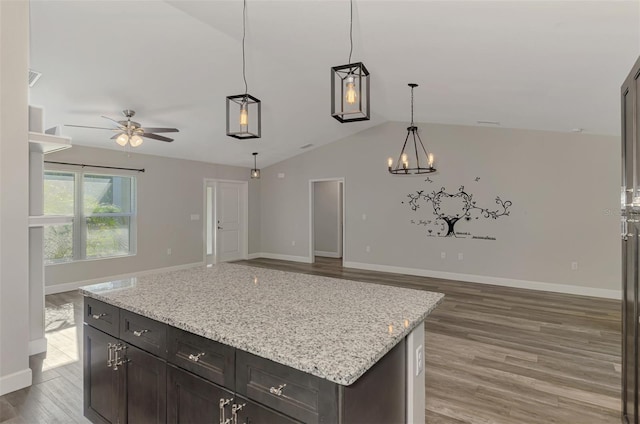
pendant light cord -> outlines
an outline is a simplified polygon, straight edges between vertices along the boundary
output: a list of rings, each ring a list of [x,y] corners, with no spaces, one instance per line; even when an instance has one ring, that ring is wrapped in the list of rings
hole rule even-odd
[[[246,77],[245,43],[246,31],[246,0],[243,0],[243,27],[242,50],[242,60],[243,78],[245,86],[245,100],[248,93],[248,87]]]
[[[349,58],[347,63],[350,64],[351,62],[352,55],[353,49],[353,0],[350,0],[350,49]]]

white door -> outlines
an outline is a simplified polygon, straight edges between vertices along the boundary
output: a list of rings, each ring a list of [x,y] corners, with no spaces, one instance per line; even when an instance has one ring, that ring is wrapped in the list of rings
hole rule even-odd
[[[243,188],[247,185],[243,183],[223,182],[218,182],[216,189],[216,253],[217,261],[229,261],[243,259],[245,233],[244,222],[244,209],[245,205]]]

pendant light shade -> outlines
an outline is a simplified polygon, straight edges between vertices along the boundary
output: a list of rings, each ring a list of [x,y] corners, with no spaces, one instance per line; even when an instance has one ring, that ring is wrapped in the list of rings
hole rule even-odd
[[[414,88],[419,85],[411,83],[407,85],[411,88],[411,123],[407,130],[407,132],[402,149],[395,164],[392,157],[389,157],[387,165],[389,173],[397,175],[424,174],[432,173],[436,171],[434,167],[434,158],[433,154],[427,151],[420,137],[418,127],[414,125],[414,103],[413,94]]]
[[[365,65],[361,62],[351,63],[351,59],[353,50],[353,0],[350,0],[350,51],[348,61],[346,65],[336,66],[331,68],[331,116],[342,123],[367,120],[370,120],[370,96],[369,73]]]
[[[246,77],[245,42],[246,32],[246,0],[243,0],[243,26],[242,49],[242,72],[245,88],[244,94],[233,95],[226,98],[226,135],[238,139],[252,139],[261,137],[261,101],[248,93],[248,87]]]
[[[369,72],[362,62],[331,67],[331,116],[343,123],[348,122],[370,120]]]
[[[261,101],[255,97],[249,94],[240,94],[226,97],[226,132],[228,136],[238,139],[249,139],[261,137]]]
[[[254,167],[255,168],[251,169],[251,175],[250,173],[251,179],[260,179],[260,169],[257,168],[256,160],[258,153],[256,152],[253,153],[254,159]]]

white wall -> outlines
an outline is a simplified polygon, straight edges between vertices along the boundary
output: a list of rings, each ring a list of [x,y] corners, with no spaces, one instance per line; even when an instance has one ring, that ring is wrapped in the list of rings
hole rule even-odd
[[[70,149],[46,155],[44,160],[134,168],[144,168],[146,172],[134,174],[137,179],[137,254],[133,256],[50,265],[45,267],[45,282],[50,293],[52,285],[66,284],[155,269],[185,265],[203,262],[204,188],[204,178],[249,181],[249,244],[249,253],[256,251],[259,244],[259,222],[253,209],[259,214],[259,182],[249,179],[249,169],[245,168],[168,158],[121,151],[75,146]],[[192,213],[199,215],[200,219],[196,221],[191,220]],[[85,168],[91,171],[100,172],[100,168]],[[44,164],[47,169],[61,166]],[[166,254],[169,247],[172,251],[171,255]],[[78,167],[66,168],[77,171]],[[111,142],[106,138],[105,143]]]
[[[29,193],[28,178],[29,161],[28,156],[28,86],[27,81],[28,63],[29,5],[27,1],[0,1],[0,395],[31,385],[31,372],[28,361],[29,324],[28,245],[28,197]]]
[[[525,130],[429,124],[419,124],[423,139],[435,154],[438,172],[428,176],[391,176],[386,169],[386,157],[398,155],[406,134],[407,123],[389,122],[276,164],[262,170],[261,245],[263,253],[309,260],[309,180],[345,176],[345,265],[439,277],[604,296],[619,296],[620,274],[619,210],[620,146],[618,137]],[[411,220],[434,220],[433,209],[427,203],[415,212],[408,207],[408,194],[419,190],[457,192],[462,185],[480,207],[496,207],[495,196],[511,201],[510,216],[460,222],[455,230],[496,237],[492,240],[447,237],[427,237],[426,227],[412,224]],[[578,270],[571,270],[571,262],[578,262]],[[278,178],[277,173],[284,173],[286,178]],[[446,252],[446,259],[441,259],[441,252]]]
[[[341,233],[341,222],[342,214],[340,204],[341,198],[340,185],[340,181],[320,181],[313,183],[314,197],[314,239],[315,255],[320,256],[337,257],[341,257],[342,240]]]

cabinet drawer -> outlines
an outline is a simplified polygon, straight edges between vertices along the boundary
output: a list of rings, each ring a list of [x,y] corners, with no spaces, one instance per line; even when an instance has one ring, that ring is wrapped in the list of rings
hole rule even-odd
[[[249,398],[305,423],[326,423],[337,422],[337,408],[338,388],[337,384],[254,355],[237,349],[236,354],[236,391]]]
[[[168,326],[168,361],[206,379],[232,390],[235,388],[235,352],[234,348],[176,328]]]
[[[124,340],[137,347],[162,358],[166,359],[166,341],[167,325],[149,318],[124,310],[122,310],[120,317],[120,339]]]
[[[119,325],[120,309],[117,307],[88,297],[84,297],[84,322],[110,335],[117,337],[119,336]]]

